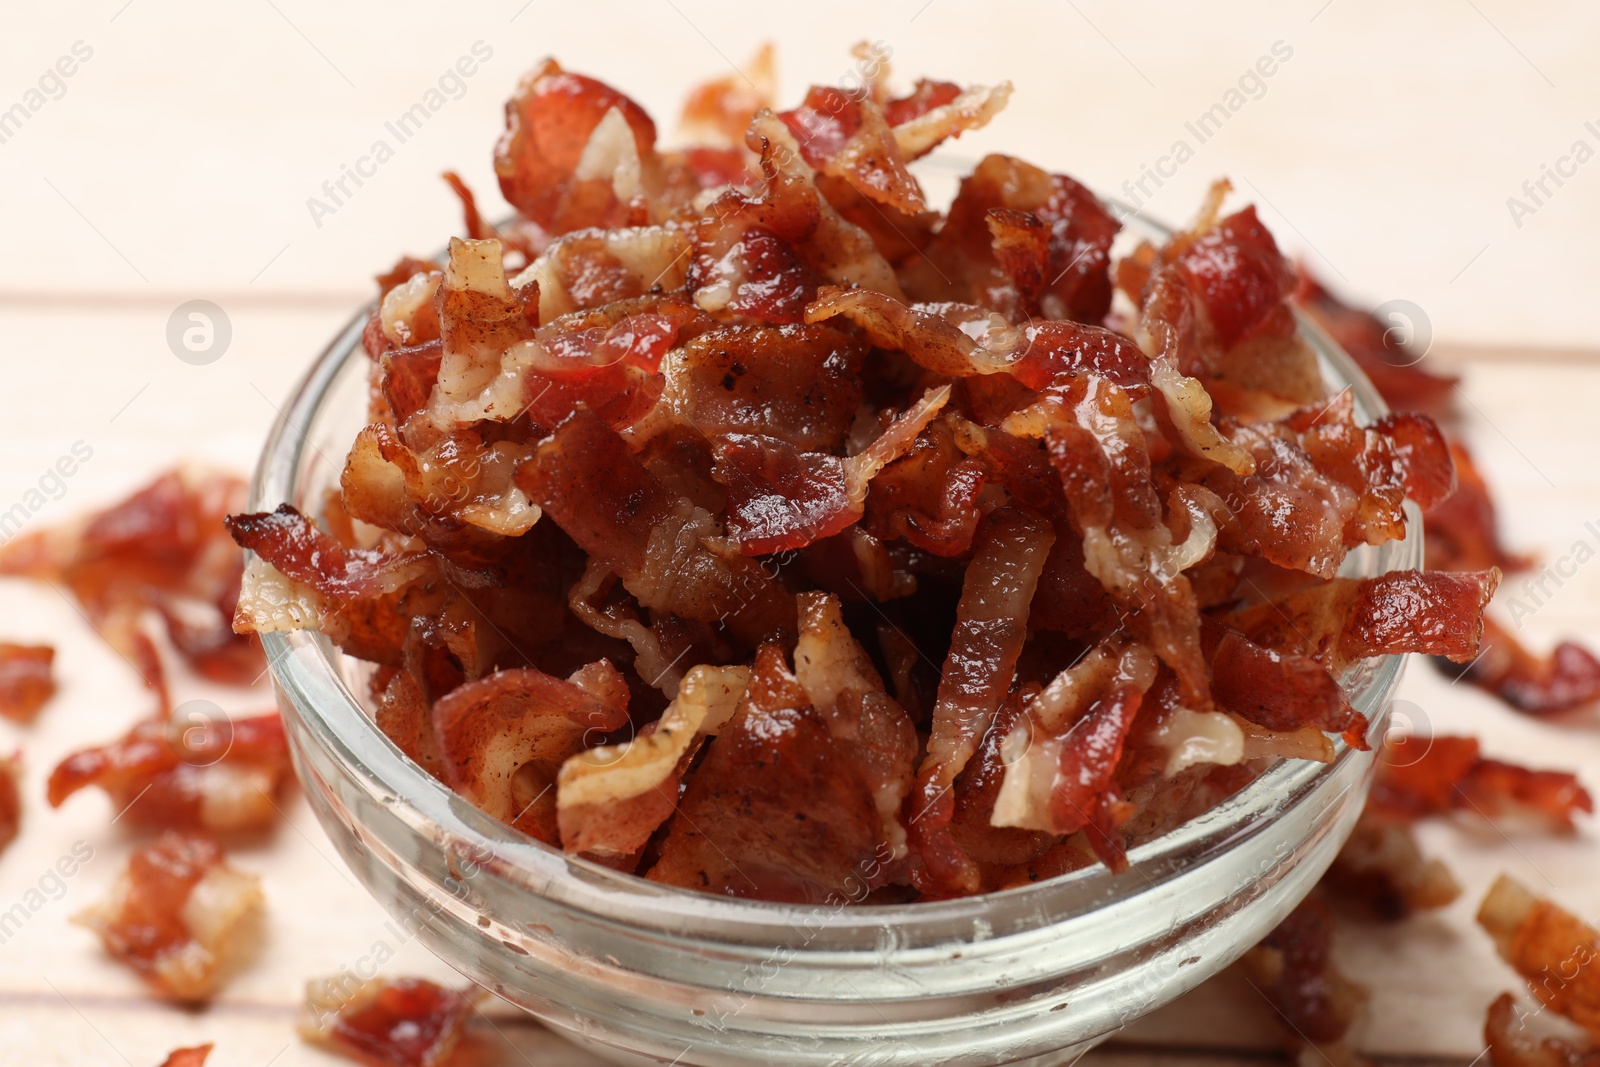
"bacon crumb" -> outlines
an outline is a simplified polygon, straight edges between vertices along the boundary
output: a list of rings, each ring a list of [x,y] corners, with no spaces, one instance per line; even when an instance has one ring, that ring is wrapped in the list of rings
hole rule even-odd
[[[162,1067],[203,1067],[213,1048],[213,1044],[209,1043],[197,1046],[174,1049],[163,1062]]]

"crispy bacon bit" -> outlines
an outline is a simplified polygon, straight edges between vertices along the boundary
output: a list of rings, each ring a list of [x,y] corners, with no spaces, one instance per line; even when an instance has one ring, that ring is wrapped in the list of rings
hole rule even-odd
[[[347,972],[335,977],[307,982],[305,1001],[295,1025],[302,1039],[374,1067],[445,1067],[459,1043],[475,1008],[474,997],[416,978],[358,980]]]
[[[213,1044],[209,1043],[198,1046],[174,1049],[163,1062],[162,1067],[204,1067],[206,1061],[213,1048]]]
[[[476,806],[542,842],[558,843],[556,777],[563,763],[595,740],[628,724],[626,701],[615,703],[616,696],[626,697],[626,687],[609,687],[608,699],[591,693],[577,674],[566,682],[531,668],[501,670],[484,678],[462,684],[437,702],[433,714],[444,780]],[[615,675],[615,669],[603,661],[597,665],[602,674]]]
[[[82,750],[63,759],[50,776],[46,795],[52,807],[59,807],[69,796],[90,785],[104,789],[118,815],[132,825],[156,828],[206,831],[223,834],[262,830],[275,824],[279,813],[276,801],[292,776],[286,739],[278,713],[229,720],[201,717],[185,722],[182,705],[172,721],[147,720],[136,725],[126,736],[108,745]]]
[[[0,715],[17,722],[30,722],[55,692],[56,687],[52,672],[55,649],[48,645],[26,645],[0,641]]]
[[[1421,911],[1444,907],[1459,897],[1461,888],[1447,867],[1440,860],[1424,857],[1409,826],[1376,811],[1370,804],[1322,881],[1339,903],[1353,906],[1362,913],[1383,922],[1396,922]]]
[[[213,680],[230,684],[249,684],[265,666],[254,639],[233,633],[231,625],[243,564],[242,554],[230,544],[222,519],[244,503],[245,481],[225,474],[178,471],[165,473],[127,498],[66,528],[29,531],[0,546],[0,575],[18,575],[49,582],[70,591],[100,635],[128,660],[165,704],[165,682],[158,653],[142,622],[151,613],[162,621],[170,644],[193,669]]]
[[[1458,811],[1473,813],[1487,819],[1533,820],[1555,833],[1574,834],[1573,816],[1578,812],[1593,813],[1593,800],[1572,773],[1531,769],[1483,757],[1476,737],[1437,736],[1409,741],[1404,746],[1387,748],[1368,806],[1390,818],[1409,819]],[[1414,746],[1423,746],[1422,756],[1409,755]]]
[[[1600,973],[1591,965],[1600,954],[1600,936],[1593,927],[1551,902],[1537,897],[1522,885],[1502,873],[1492,885],[1477,914],[1477,922],[1493,937],[1498,954],[1527,981],[1530,990],[1545,1006],[1577,1024],[1600,1041]]]
[[[251,949],[250,940],[263,903],[258,878],[227,865],[221,846],[204,837],[168,831],[155,842],[135,850],[106,901],[79,914],[74,921],[98,933],[107,951],[163,994],[179,1001],[198,1002],[209,1000]]]
[[[1577,1047],[1565,1039],[1553,1036],[1540,1038],[1528,1031],[1526,1020],[1538,1013],[1520,1009],[1516,996],[1503,992],[1491,1005],[1486,1014],[1484,1036],[1491,1064],[1495,1067],[1597,1067],[1600,1063],[1600,1049]]]
[[[1461,676],[1476,685],[1496,695],[1517,710],[1534,715],[1553,714],[1586,706],[1600,700],[1600,660],[1586,648],[1571,641],[1561,641],[1548,655],[1541,656],[1529,651],[1505,629],[1486,617],[1484,623],[1481,655],[1469,664]]]
[[[732,896],[812,903],[859,901],[885,871],[888,844],[880,841],[879,816],[872,786],[863,776],[854,751],[856,742],[835,736],[826,717],[816,709],[774,645],[759,650],[740,709],[710,744],[706,756],[687,785],[656,863],[646,876],[652,880]]]
[[[627,857],[637,853],[675,810],[682,774],[705,738],[716,735],[734,714],[749,682],[748,667],[717,668],[703,665],[691,669],[679,684],[675,701],[637,737],[617,745],[604,745],[574,754],[563,763],[558,775],[556,803],[560,840],[565,851],[602,857]]]
[[[0,851],[4,850],[16,837],[20,829],[22,813],[19,780],[21,769],[20,753],[7,758],[0,756]]]
[[[1499,570],[1465,573],[1400,572],[1362,581],[1356,588],[1354,607],[1340,634],[1339,655],[1346,661],[1378,655],[1411,652],[1439,655],[1458,663],[1475,658],[1484,631],[1483,610],[1500,581]]]
[[[1012,89],[925,80],[896,97],[881,49],[860,44],[860,86],[811,89],[795,108],[775,111],[770,48],[749,72],[697,90],[684,117],[702,143],[662,152],[645,111],[617,90],[546,61],[518,86],[495,157],[502,190],[520,214],[491,226],[459,181],[466,229],[442,265],[407,259],[385,275],[363,342],[371,356],[368,422],[351,447],[335,494],[230,521],[237,543],[252,550],[235,613],[241,632],[314,628],[370,664],[375,724],[404,754],[488,813],[571,855],[711,894],[812,902],[899,901],[1002,889],[1105,862],[1211,809],[1279,758],[1332,762],[1336,736],[1364,748],[1368,726],[1339,687],[1352,660],[1411,651],[1470,656],[1496,572],[1338,578],[1350,552],[1407,536],[1407,501],[1434,508],[1453,490],[1456,463],[1434,422],[1402,411],[1365,424],[1351,390],[1333,390],[1290,302],[1295,276],[1251,208],[1223,216],[1226,182],[1214,185],[1192,229],[1112,264],[1118,220],[1084,185],[1005,154],[984,157],[945,213],[930,207],[908,163],[998,114]],[[1410,907],[1431,890],[1403,830],[1372,837],[1362,876]],[[1113,276],[1129,307],[1112,316]]]
[[[1368,991],[1342,974],[1332,957],[1334,918],[1326,905],[1314,897],[1303,902],[1260,943],[1245,954],[1244,963],[1253,984],[1268,999],[1298,1040],[1322,1044],[1336,1043],[1342,1040],[1368,999]]]

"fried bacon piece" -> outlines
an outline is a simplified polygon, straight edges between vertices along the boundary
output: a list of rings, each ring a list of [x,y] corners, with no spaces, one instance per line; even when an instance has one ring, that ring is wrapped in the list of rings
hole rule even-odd
[[[126,736],[108,745],[82,750],[64,758],[51,773],[46,794],[51,807],[59,807],[69,796],[90,785],[104,789],[120,818],[136,826],[229,834],[262,830],[274,825],[280,813],[276,801],[292,776],[287,743],[278,713],[235,719],[200,717],[185,723],[182,705],[172,721],[148,720],[138,723]]]
[[[1380,922],[1396,922],[1421,911],[1444,907],[1459,897],[1461,888],[1448,868],[1438,859],[1424,857],[1406,820],[1392,818],[1370,802],[1321,883],[1330,890],[1329,896]]]
[[[295,1024],[303,1040],[373,1067],[444,1067],[449,1063],[476,1008],[474,995],[444,988],[428,980],[413,978],[358,980],[347,971],[338,976],[307,982],[305,1001]]]
[[[1569,835],[1575,832],[1574,814],[1594,812],[1592,799],[1572,773],[1527,768],[1483,757],[1477,738],[1461,736],[1438,736],[1417,739],[1400,748],[1387,748],[1369,800],[1369,808],[1395,819],[1411,819],[1457,811],[1473,812],[1486,819],[1532,821],[1552,832]],[[1405,754],[1419,744],[1424,749],[1420,756]]]
[[[0,641],[0,716],[22,723],[31,721],[56,691],[52,670],[56,650],[50,645],[26,645]]]
[[[637,737],[616,745],[602,745],[574,754],[563,763],[557,777],[556,810],[561,844],[565,851],[605,858],[634,856],[674,811],[684,771],[705,739],[718,733],[734,714],[749,682],[748,667],[718,668],[704,665],[691,668],[678,686],[676,698],[655,722],[646,726]]]
[[[214,1046],[210,1043],[198,1046],[174,1049],[163,1062],[162,1067],[204,1067],[206,1061]]]
[[[106,901],[81,913],[73,920],[98,934],[109,954],[128,966],[160,993],[181,1002],[202,1002],[210,999],[252,948],[253,929],[263,907],[258,878],[227,865],[221,846],[205,837],[167,831],[156,842],[136,848]]]
[[[148,613],[160,618],[173,649],[196,671],[218,683],[249,684],[265,666],[255,640],[230,629],[244,558],[230,543],[222,519],[243,505],[246,485],[236,476],[184,470],[165,473],[120,502],[66,527],[27,532],[0,546],[0,575],[24,576],[51,583],[71,593],[99,634],[128,660],[166,704],[164,675],[156,648],[142,624]]]
[[[743,700],[731,721],[722,728],[686,786],[648,879],[724,895],[803,903],[841,903],[860,899],[884,875],[890,846],[881,839],[877,800],[854,754],[855,742],[835,737],[825,716],[815,709],[776,645],[764,645],[757,653]]]
[[[1600,974],[1591,965],[1600,954],[1600,933],[1579,918],[1548,901],[1539,898],[1515,880],[1503,874],[1492,884],[1477,913],[1477,922],[1493,937],[1498,954],[1525,980],[1534,996],[1545,1006],[1582,1027],[1593,1038],[1600,1041]]]
[[[523,216],[554,235],[586,227],[627,224],[642,207],[638,201],[656,179],[655,124],[641,107],[622,93],[590,77],[565,71],[548,59],[521,80],[516,94],[506,107],[506,129],[495,149],[495,169],[503,195]]]
[[[458,686],[436,703],[433,716],[444,781],[480,809],[539,840],[558,843],[556,780],[562,763],[598,739],[627,725],[627,687],[610,663],[599,661],[565,681],[531,668],[507,669]]]
[[[1322,1045],[1340,1042],[1368,1000],[1368,990],[1343,975],[1332,958],[1335,921],[1326,904],[1313,896],[1302,903],[1261,942],[1244,955],[1244,968],[1252,984],[1266,997],[1298,1040]]]
[[[19,779],[21,771],[20,753],[7,758],[0,756],[0,851],[4,850],[16,837],[20,829],[22,812]]]
[[[1441,656],[1459,664],[1476,657],[1484,630],[1483,610],[1499,582],[1498,570],[1464,573],[1401,571],[1366,580],[1336,579],[1236,612],[1229,622],[1257,643],[1274,649],[1291,650],[1317,659],[1336,675],[1354,660],[1372,656],[1413,652]]]
[[[1525,1020],[1538,1013],[1522,1011],[1512,993],[1502,993],[1490,1006],[1486,1014],[1484,1036],[1490,1063],[1495,1067],[1600,1067],[1600,1049],[1577,1047],[1563,1038],[1551,1037],[1539,1038],[1528,1032]]]
[[[1586,648],[1572,641],[1561,641],[1549,654],[1541,656],[1528,650],[1505,629],[1486,616],[1483,626],[1482,654],[1468,665],[1461,677],[1499,697],[1515,709],[1533,715],[1554,714],[1589,705],[1600,699],[1600,660]]]
[[[954,631],[942,671],[927,750],[918,772],[910,831],[929,888],[942,887],[967,892],[975,891],[977,871],[943,831],[955,812],[950,788],[976,750],[1011,687],[1026,631],[1028,612],[1041,571],[1055,536],[1050,526],[1035,514],[1011,507],[988,517],[964,578]]]
[[[1066,175],[1052,174],[1013,157],[993,154],[984,157],[963,181],[942,229],[925,251],[926,263],[910,269],[914,298],[929,301],[957,301],[979,305],[1015,320],[1026,315],[1099,324],[1105,319],[1111,303],[1110,248],[1121,226],[1090,191]]]
[[[692,89],[682,109],[680,122],[684,133],[711,147],[731,147],[740,145],[755,113],[764,108],[773,108],[776,97],[776,51],[771,42],[764,42],[749,62],[732,74],[700,84]]]
[[[1432,505],[1425,514],[1427,570],[1467,571],[1498,567],[1505,572],[1521,570],[1531,565],[1530,557],[1511,553],[1501,543],[1495,505],[1486,483],[1466,447],[1457,441],[1450,441],[1449,448],[1457,478],[1455,491]]]

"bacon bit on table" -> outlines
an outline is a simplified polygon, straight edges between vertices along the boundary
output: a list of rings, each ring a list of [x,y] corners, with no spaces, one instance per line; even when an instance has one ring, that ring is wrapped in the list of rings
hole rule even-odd
[[[227,865],[221,846],[207,837],[168,831],[155,842],[135,849],[107,900],[80,913],[73,920],[98,934],[109,954],[132,969],[159,993],[181,1002],[204,1002],[211,998],[248,953],[263,903],[258,878]]]
[[[0,716],[22,723],[30,722],[57,690],[52,671],[56,650],[50,645],[26,645],[0,641]]]
[[[305,1000],[296,1027],[302,1039],[373,1067],[442,1067],[449,1062],[475,1009],[475,996],[444,988],[427,980],[411,978],[360,980],[348,974],[308,982]]]

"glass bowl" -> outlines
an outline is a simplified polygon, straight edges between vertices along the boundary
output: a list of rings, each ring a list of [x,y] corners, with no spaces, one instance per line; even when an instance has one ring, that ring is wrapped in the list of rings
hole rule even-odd
[[[1032,885],[964,899],[898,906],[794,906],[721,898],[657,884],[571,857],[521,835],[471,806],[409,760],[374,725],[361,696],[366,668],[314,632],[263,635],[297,769],[312,806],[342,857],[378,902],[454,969],[601,1056],[623,1064],[929,1065],[1061,1064],[1224,968],[1274,927],[1307,893],[1332,861],[1363,806],[1375,757],[1339,744],[1332,763],[1280,762],[1226,802],[1177,829],[1130,851],[1128,870],[1116,875],[1100,865]],[[339,477],[338,467],[368,410],[362,310],[316,361],[272,430],[255,477],[251,508],[266,511],[285,501],[312,506]],[[1405,660],[1388,657],[1364,662],[1343,681],[1379,740]],[[1333,385],[1352,389],[1359,418],[1376,419],[1386,406],[1352,361],[1310,322],[1301,325]],[[1421,565],[1420,516],[1408,505],[1411,537],[1351,554],[1344,573],[1362,577]],[[1132,221],[1158,239],[1160,228]]]

